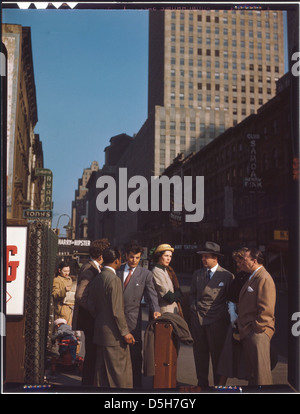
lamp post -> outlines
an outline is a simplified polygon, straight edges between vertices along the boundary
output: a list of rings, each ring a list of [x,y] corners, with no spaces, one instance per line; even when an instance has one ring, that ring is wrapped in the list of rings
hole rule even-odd
[[[69,218],[69,220],[68,224],[64,226],[65,229],[70,230],[72,229],[72,226],[69,224],[71,220],[71,217],[67,214],[61,214],[58,218],[57,223],[55,229],[54,229],[57,235],[59,235],[60,231],[58,225],[59,227],[59,222],[61,217],[65,216]]]

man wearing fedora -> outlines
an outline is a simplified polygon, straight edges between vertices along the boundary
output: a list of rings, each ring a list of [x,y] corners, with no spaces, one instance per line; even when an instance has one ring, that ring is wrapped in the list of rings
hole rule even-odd
[[[230,321],[227,300],[228,292],[231,284],[234,278],[233,274],[220,266],[218,262],[219,258],[223,256],[220,252],[220,246],[213,242],[207,241],[204,246],[203,250],[196,252],[201,255],[203,267],[195,271],[193,275],[190,292],[190,329],[194,342],[193,347],[196,370],[198,381],[198,385],[202,387],[208,387],[209,360],[211,356],[213,370],[214,386],[218,384],[217,368],[219,359],[224,343]]]

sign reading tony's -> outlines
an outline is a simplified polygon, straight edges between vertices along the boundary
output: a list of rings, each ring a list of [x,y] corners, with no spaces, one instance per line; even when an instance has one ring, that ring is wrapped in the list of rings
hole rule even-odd
[[[6,282],[6,316],[22,316],[24,312],[25,285],[26,265],[27,237],[27,227],[23,226],[8,226],[7,229],[6,257],[7,261]]]

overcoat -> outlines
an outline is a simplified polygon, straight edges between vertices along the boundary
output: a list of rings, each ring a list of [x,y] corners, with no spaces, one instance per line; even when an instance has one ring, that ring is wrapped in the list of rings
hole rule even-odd
[[[87,303],[88,294],[89,290],[89,284],[99,272],[99,270],[93,260],[91,260],[82,266],[79,273],[77,283],[77,287],[75,295],[75,302],[73,316],[72,326],[73,330],[78,330],[93,329],[93,319],[90,314],[88,310]]]
[[[124,341],[122,337],[129,333],[129,331],[124,312],[124,304],[122,284],[119,278],[111,269],[105,267],[92,281],[90,285],[88,300],[88,308],[91,314],[94,318],[94,343],[101,346],[124,346]]]
[[[269,337],[271,339],[275,331],[275,316],[276,288],[273,279],[263,265],[243,286],[240,292],[238,306],[238,326],[241,339],[245,338],[250,332],[260,333],[265,332]]]
[[[171,313],[179,313],[179,309],[178,305],[175,301],[171,304],[164,299],[164,296],[169,292],[174,293],[175,289],[172,281],[165,267],[156,264],[152,270],[154,283],[156,291],[157,291],[158,299],[160,307],[160,311],[162,314],[166,312]]]
[[[72,325],[72,311],[73,311],[72,307],[65,303],[66,293],[66,287],[72,288],[72,280],[70,276],[67,277],[58,275],[59,276],[54,277],[53,281],[53,285],[52,294],[54,307],[55,319],[62,318],[66,320],[68,325]]]

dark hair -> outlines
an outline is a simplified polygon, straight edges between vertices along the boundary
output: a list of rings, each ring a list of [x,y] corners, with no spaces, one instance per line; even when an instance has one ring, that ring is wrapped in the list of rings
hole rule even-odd
[[[257,260],[258,264],[263,264],[264,262],[264,258],[262,252],[258,249],[252,248],[248,250],[251,258]]]
[[[89,253],[92,259],[96,259],[100,256],[102,256],[103,251],[109,247],[110,245],[110,243],[108,239],[106,238],[102,238],[104,239],[99,239],[92,242],[90,246]]]
[[[135,243],[131,243],[133,244],[128,244],[126,247],[125,251],[128,255],[131,252],[135,254],[141,253],[142,255],[143,251],[143,247],[142,247],[139,245]]]
[[[70,267],[70,264],[68,262],[64,261],[63,261],[59,263],[57,267],[56,274],[57,277],[59,275],[59,271],[63,269],[65,267]]]
[[[244,247],[232,253],[234,254],[232,255],[234,259],[239,258],[244,258],[245,254],[249,252],[250,257],[257,260],[258,264],[263,264],[264,262],[264,257],[262,253],[259,249],[253,248],[248,248]]]
[[[108,248],[104,250],[102,254],[104,265],[107,265],[113,263],[116,259],[120,259],[121,258],[121,254],[117,247],[113,247],[115,248]]]

